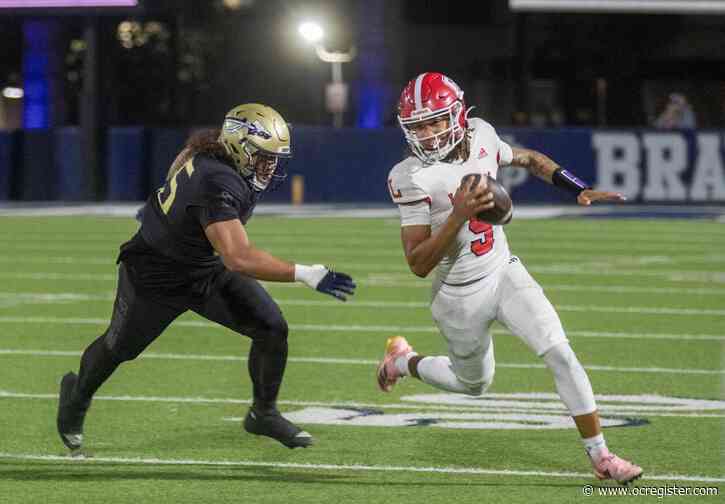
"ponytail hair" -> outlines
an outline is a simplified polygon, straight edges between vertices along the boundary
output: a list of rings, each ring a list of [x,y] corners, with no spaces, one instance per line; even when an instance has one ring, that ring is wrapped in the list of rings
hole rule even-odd
[[[233,160],[227,153],[224,147],[218,140],[221,134],[221,129],[202,129],[190,135],[181,151],[174,160],[167,174],[166,180],[170,179],[192,158],[198,154],[204,154],[212,157],[232,166],[234,166]]]

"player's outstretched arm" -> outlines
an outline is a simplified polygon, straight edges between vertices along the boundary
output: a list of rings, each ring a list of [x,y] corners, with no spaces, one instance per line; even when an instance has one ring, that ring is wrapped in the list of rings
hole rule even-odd
[[[510,164],[524,168],[532,174],[550,184],[554,184],[552,178],[555,172],[560,166],[547,156],[537,151],[523,148],[518,148],[514,147],[512,150],[513,156]]]
[[[513,156],[510,164],[520,166],[527,169],[531,173],[539,178],[564,190],[576,196],[578,204],[586,206],[598,201],[623,201],[627,199],[620,193],[601,191],[596,191],[572,173],[564,169],[547,156],[537,151],[521,148],[512,148]]]
[[[419,277],[426,277],[437,265],[443,257],[463,224],[478,213],[493,207],[493,195],[486,185],[485,178],[477,187],[473,187],[473,177],[459,186],[453,198],[453,210],[442,226],[437,230],[435,234],[431,234],[431,226],[424,225],[405,226],[401,228],[401,237],[406,258],[412,272]]]
[[[317,291],[325,293],[344,301],[347,295],[353,295],[356,286],[351,277],[343,273],[333,271],[322,265],[315,265],[309,266],[291,263],[278,258],[267,252],[252,246],[245,229],[240,220],[234,219],[209,224],[204,230],[207,237],[227,268],[232,271],[237,271],[245,275],[261,280],[281,282],[289,282],[298,281]]]

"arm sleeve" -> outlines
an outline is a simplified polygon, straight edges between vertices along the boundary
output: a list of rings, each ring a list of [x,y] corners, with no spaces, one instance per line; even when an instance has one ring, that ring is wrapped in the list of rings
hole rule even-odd
[[[426,201],[421,201],[413,203],[398,205],[400,211],[401,221],[401,227],[416,225],[431,225],[431,219],[430,204]]]
[[[234,180],[225,180],[227,177],[210,177],[202,183],[200,196],[188,209],[189,213],[197,219],[203,228],[213,223],[240,218],[240,200],[239,189],[236,185]]]

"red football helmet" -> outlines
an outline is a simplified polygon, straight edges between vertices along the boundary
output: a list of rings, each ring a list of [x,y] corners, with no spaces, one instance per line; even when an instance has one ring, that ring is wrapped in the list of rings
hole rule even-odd
[[[398,107],[398,119],[407,141],[415,155],[425,163],[431,163],[442,160],[463,140],[467,126],[467,113],[462,90],[455,82],[443,74],[434,72],[428,72],[419,75],[407,84],[401,95]],[[423,138],[418,137],[413,126],[419,123],[436,118],[448,118],[448,128],[442,131]],[[433,144],[432,148],[424,147],[423,142],[430,144],[431,139]]]

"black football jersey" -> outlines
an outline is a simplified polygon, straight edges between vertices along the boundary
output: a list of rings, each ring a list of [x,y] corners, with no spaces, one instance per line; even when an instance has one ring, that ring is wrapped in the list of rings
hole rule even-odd
[[[153,270],[159,281],[159,288],[164,283],[183,283],[185,279],[200,279],[207,273],[222,268],[222,263],[204,233],[204,228],[211,223],[238,219],[245,225],[252,215],[258,196],[232,167],[207,155],[198,154],[190,160],[172,177],[148,199],[141,213],[141,228],[133,239],[122,246],[119,261],[130,260],[144,270]]]

